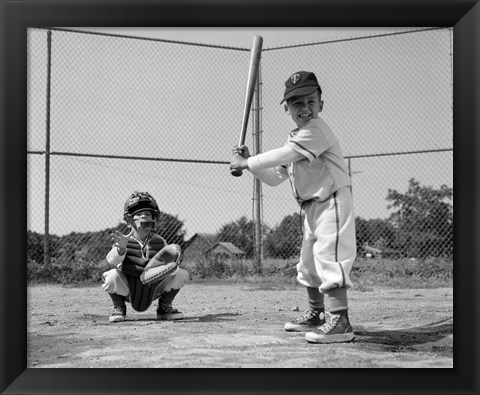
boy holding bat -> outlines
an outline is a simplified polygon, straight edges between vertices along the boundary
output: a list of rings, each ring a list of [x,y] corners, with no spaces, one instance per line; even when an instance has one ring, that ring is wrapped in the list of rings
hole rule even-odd
[[[159,320],[177,320],[183,318],[183,314],[176,309],[172,307],[172,302],[179,291],[189,280],[189,273],[179,266],[181,255],[180,247],[175,244],[167,245],[166,241],[154,231],[159,219],[160,211],[155,199],[147,192],[134,192],[126,201],[124,205],[124,219],[131,230],[126,236],[117,230],[112,234],[113,246],[107,256],[107,261],[116,267],[103,273],[102,277],[103,281],[102,287],[109,295],[113,303],[114,311],[109,318],[109,322],[118,322],[125,321],[126,315],[126,301],[130,303],[133,309],[137,311],[145,311],[154,300],[158,299],[158,305],[156,313]]]
[[[234,147],[230,169],[237,171],[247,170],[263,182],[274,187],[289,178],[294,196],[305,215],[303,238],[300,257],[297,267],[297,280],[306,287],[309,309],[307,314],[285,324],[285,331],[307,332],[304,338],[311,343],[332,343],[353,341],[354,335],[348,316],[347,289],[352,286],[349,274],[356,256],[355,220],[351,190],[351,181],[339,143],[329,126],[318,116],[323,108],[322,91],[314,72],[300,71],[291,75],[285,83],[284,97],[281,103],[286,102],[285,110],[297,127],[289,133],[286,143],[283,147],[252,156],[246,146]],[[329,301],[329,312],[325,313],[324,295]]]

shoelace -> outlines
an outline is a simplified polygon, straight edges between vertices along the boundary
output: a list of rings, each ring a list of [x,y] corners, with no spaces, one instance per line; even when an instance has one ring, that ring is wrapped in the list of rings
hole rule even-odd
[[[317,317],[315,316],[319,316],[319,312],[318,314],[317,310],[305,310],[304,312],[305,314],[297,319],[296,321],[300,322],[302,321],[311,319]]]
[[[178,312],[177,310],[170,305],[166,305],[168,306],[161,306],[159,310],[160,310],[165,313],[174,313]]]
[[[334,315],[326,311],[325,316],[325,324],[319,328],[322,332],[327,333],[331,331],[336,325],[340,319],[341,317],[342,316],[336,314]]]

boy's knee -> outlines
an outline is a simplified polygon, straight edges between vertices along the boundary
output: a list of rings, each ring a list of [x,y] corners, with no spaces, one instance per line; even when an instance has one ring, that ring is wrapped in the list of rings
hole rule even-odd
[[[179,268],[174,278],[174,282],[176,286],[172,288],[178,289],[186,285],[188,282],[190,278],[188,273],[185,269],[181,268]]]
[[[174,276],[172,276],[171,280],[166,283],[164,287],[164,292],[167,292],[173,289],[179,289],[181,288],[187,284],[190,278],[188,273],[185,269],[181,268],[180,267]]]
[[[112,277],[115,270],[116,269],[112,269],[102,273],[102,279],[103,281],[102,288],[108,292],[110,292],[111,288],[113,285]]]
[[[125,280],[123,279],[120,271],[116,268],[103,272],[102,277],[103,282],[102,289],[109,293],[116,293],[125,296],[129,294],[129,290]]]
[[[109,280],[109,277],[103,277],[103,280],[102,289],[109,293],[114,293],[115,289],[114,282]]]

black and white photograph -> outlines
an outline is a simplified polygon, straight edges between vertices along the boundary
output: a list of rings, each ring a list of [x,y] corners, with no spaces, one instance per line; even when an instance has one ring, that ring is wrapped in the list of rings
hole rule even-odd
[[[435,375],[451,381],[441,389],[448,391],[464,376],[465,394],[474,386],[464,361],[464,345],[478,344],[478,334],[469,326],[470,337],[460,332],[478,312],[478,293],[471,284],[478,281],[478,250],[474,251],[478,212],[478,143],[478,116],[471,117],[478,100],[478,71],[467,67],[466,37],[478,30],[479,3],[472,1],[456,13],[474,15],[473,28],[462,30],[461,23],[373,23],[357,26],[349,21],[328,26],[209,25],[197,26],[133,26],[116,24],[52,18],[52,24],[23,23],[23,100],[16,117],[6,106],[8,85],[2,88],[2,110],[11,129],[20,126],[15,140],[3,129],[2,227],[7,230],[16,211],[24,221],[2,236],[2,347],[12,332],[5,320],[16,304],[17,333],[24,336],[13,370],[2,372],[2,394],[83,391],[87,393],[138,393],[126,377],[139,371],[150,393],[339,393],[344,385],[353,393],[371,393],[365,377],[357,387],[350,382],[315,384],[309,369],[330,368],[319,372],[322,381],[358,373],[358,369],[390,369],[388,374]],[[179,377],[184,368],[197,380],[206,368],[213,379],[196,387],[184,380],[158,389],[150,385],[155,375]],[[382,392],[414,393],[413,383],[400,379],[381,383]],[[105,374],[129,383],[120,390],[102,381]],[[59,383],[44,382],[41,375],[67,373]],[[267,368],[266,382],[241,379],[245,367],[259,381]],[[76,374],[96,377],[90,382],[65,379]],[[17,150],[22,166],[8,173]],[[228,385],[224,370],[242,384]],[[14,377],[22,365],[26,384]],[[293,384],[292,372],[308,379]],[[14,178],[16,203],[8,194]],[[20,259],[14,254],[15,245],[23,245]],[[467,74],[476,81],[468,92]]]
[[[29,286],[29,367],[263,367],[396,367],[451,368],[453,364],[453,147],[452,114],[453,53],[452,28],[330,29],[153,29],[48,29],[28,30],[28,204],[27,263]],[[153,255],[170,245],[179,246],[179,260],[167,277],[145,285],[140,277]],[[251,159],[237,178],[228,170],[242,162],[232,155],[233,146],[246,146]],[[296,103],[297,96],[313,100],[314,104]],[[317,329],[322,325],[333,326],[324,334]],[[304,340],[310,331],[314,344]],[[154,345],[141,339],[155,337]],[[245,136],[237,143],[245,123]]]

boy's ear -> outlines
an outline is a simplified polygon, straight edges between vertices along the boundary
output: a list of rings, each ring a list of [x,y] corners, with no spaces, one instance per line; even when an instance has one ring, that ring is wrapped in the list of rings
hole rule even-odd
[[[320,113],[323,109],[323,107],[324,101],[322,100],[320,100],[319,105],[319,111]]]
[[[286,104],[284,104],[284,108],[285,112],[289,113],[288,112],[288,105]]]

